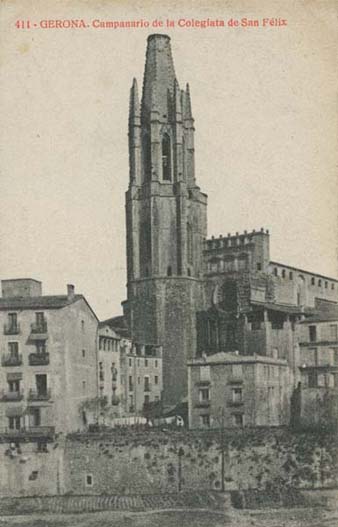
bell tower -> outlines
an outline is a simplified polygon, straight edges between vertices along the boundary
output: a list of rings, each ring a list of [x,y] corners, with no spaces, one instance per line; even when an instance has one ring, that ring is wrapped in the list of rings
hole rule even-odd
[[[137,82],[134,78],[130,93],[129,122],[129,186],[126,196],[127,248],[127,287],[128,295],[125,310],[133,339],[151,345],[163,345],[163,367],[164,401],[169,404],[177,403],[187,392],[186,361],[193,356],[196,342],[195,314],[202,301],[203,292],[203,240],[206,236],[206,218],[207,196],[200,191],[195,179],[194,150],[194,120],[192,114],[189,84],[184,91],[180,89],[175,73],[169,36],[154,33],[148,37],[142,97],[140,104]]]

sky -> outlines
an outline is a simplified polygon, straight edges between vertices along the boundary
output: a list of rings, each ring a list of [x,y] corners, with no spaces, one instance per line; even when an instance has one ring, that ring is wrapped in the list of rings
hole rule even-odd
[[[197,181],[202,191],[208,194],[208,236],[269,228],[271,259],[337,278],[337,198],[337,97],[338,61],[337,3],[333,1],[212,2],[207,8],[197,2],[161,4],[161,9],[151,2],[85,1],[60,2],[48,0],[23,2],[3,1],[0,11],[0,116],[1,120],[0,193],[0,279],[30,277],[43,281],[43,294],[65,294],[67,283],[74,283],[78,293],[84,294],[100,319],[119,314],[126,292],[125,221],[124,201],[128,183],[128,140],[127,135],[129,92],[133,77],[137,78],[141,91],[147,35],[162,31],[170,36],[177,79],[182,88],[189,81],[195,125],[195,156]],[[176,27],[121,29],[91,27],[94,21],[148,20],[173,20]],[[90,27],[75,29],[43,29],[40,21],[82,19]],[[204,20],[209,19],[225,20],[226,26],[217,28],[179,27],[178,20]],[[245,18],[259,21],[259,27],[232,27],[227,25],[230,19]],[[269,17],[287,19],[287,26],[262,26],[262,20]],[[14,27],[17,20],[30,21],[31,29]]]

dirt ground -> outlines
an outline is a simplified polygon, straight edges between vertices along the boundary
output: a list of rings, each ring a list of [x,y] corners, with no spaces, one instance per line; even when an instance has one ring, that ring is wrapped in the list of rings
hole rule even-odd
[[[231,510],[224,513],[201,510],[141,512],[136,513],[128,512],[103,512],[65,515],[45,514],[38,514],[22,516],[9,516],[0,518],[0,527],[160,527],[243,527],[338,527],[338,510],[325,510],[321,508],[302,508],[300,509],[283,509],[251,511],[243,511]]]

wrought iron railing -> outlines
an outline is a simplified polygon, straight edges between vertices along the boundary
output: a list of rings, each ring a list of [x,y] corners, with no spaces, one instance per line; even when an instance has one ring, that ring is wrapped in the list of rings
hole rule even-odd
[[[1,358],[1,362],[2,366],[18,366],[22,365],[22,355],[18,353],[12,354],[10,353],[6,353],[8,354],[3,354]]]
[[[51,390],[49,389],[45,390],[41,391],[43,390],[30,389],[29,391],[28,398],[29,400],[34,401],[38,401],[49,400],[51,397]]]
[[[7,401],[11,402],[12,401],[19,401],[23,399],[23,390],[14,391],[2,390],[1,389],[0,396],[0,400],[3,401]]]
[[[15,323],[11,323],[7,324],[4,324],[4,334],[7,335],[16,335],[20,333],[20,326],[18,323],[14,324]]]
[[[34,333],[46,333],[47,331],[47,321],[42,321],[38,322],[35,322],[31,324],[31,332]]]
[[[48,351],[43,353],[33,353],[29,354],[29,365],[33,366],[48,365],[50,361],[49,359],[49,355]]]

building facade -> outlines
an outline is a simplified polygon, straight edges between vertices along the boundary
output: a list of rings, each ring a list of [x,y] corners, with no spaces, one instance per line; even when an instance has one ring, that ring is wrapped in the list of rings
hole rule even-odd
[[[318,299],[338,303],[338,280],[275,262],[270,260],[269,231],[264,229],[207,238],[207,197],[197,185],[194,158],[194,126],[189,85],[182,91],[176,78],[168,35],[155,34],[148,37],[142,97],[139,101],[137,82],[134,78],[130,94],[129,123],[129,186],[126,196],[127,254],[127,300],[123,304],[125,321],[133,340],[151,346],[163,346],[163,395],[165,404],[178,404],[187,394],[187,363],[204,355],[238,352],[241,357],[246,357],[258,375],[260,362],[252,357],[260,357],[279,362],[288,364],[289,396],[299,380],[297,324],[314,310]],[[286,403],[284,415],[288,414],[290,403]],[[284,372],[280,383],[284,387]]]
[[[276,426],[289,424],[289,415],[287,401],[290,397],[289,376],[289,368],[286,360],[256,355],[242,356],[238,353],[219,352],[215,354],[197,359],[188,362],[189,424],[191,428],[262,426]]]
[[[83,296],[75,293],[73,286],[68,286],[66,295],[42,295],[41,282],[30,279],[2,280],[2,296],[0,300],[0,341],[1,357],[0,380],[1,389],[0,404],[0,420],[3,433],[14,437],[22,435],[36,435],[49,436],[54,433],[75,431],[86,426],[87,419],[83,405],[87,399],[95,398],[97,394],[97,361],[96,346],[98,321],[94,313]]]
[[[145,416],[147,413],[147,407],[154,403],[161,403],[163,386],[162,373],[162,351],[160,347],[139,344],[135,343],[130,346],[124,346],[121,351],[121,372],[122,394],[123,408],[125,417],[132,416]]]
[[[98,333],[98,392],[102,413],[102,417],[106,420],[107,416],[112,419],[121,417],[122,412],[121,373],[121,363],[120,359],[121,353],[121,338],[107,323],[100,323]]]
[[[338,306],[330,302],[319,301],[315,312],[300,323],[298,328],[299,338],[299,359],[298,363],[299,375],[299,382],[295,391],[295,401],[298,412],[297,419],[300,424],[306,425],[337,426],[338,422]]]
[[[174,70],[169,37],[162,35],[149,35],[148,40],[142,98],[140,103],[136,79],[134,79],[130,96],[129,127],[129,155],[130,165],[129,186],[126,197],[127,247],[127,302],[123,305],[133,340],[152,346],[163,346],[164,401],[171,405],[182,398],[187,392],[186,360],[192,357],[196,343],[195,312],[202,305],[203,287],[203,270],[202,242],[206,235],[206,195],[201,192],[196,182],[194,164],[194,122],[191,107],[189,85],[184,91],[180,89]]]

